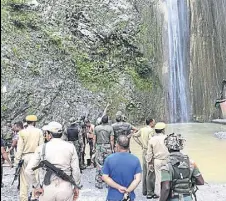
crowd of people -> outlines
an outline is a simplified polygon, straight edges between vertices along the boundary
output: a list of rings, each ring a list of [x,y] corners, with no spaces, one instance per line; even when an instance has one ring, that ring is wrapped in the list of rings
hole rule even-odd
[[[155,119],[147,118],[145,128],[138,129],[126,121],[125,115],[120,111],[117,111],[115,118],[115,123],[110,124],[108,115],[104,114],[97,120],[96,125],[92,124],[88,118],[84,116],[77,118],[72,117],[68,126],[63,126],[57,122],[51,122],[40,129],[36,128],[37,116],[33,115],[27,116],[24,124],[21,122],[16,122],[11,127],[11,122],[7,122],[8,132],[6,128],[2,133],[1,146],[1,153],[2,159],[7,161],[11,167],[21,164],[18,189],[20,193],[19,197],[21,201],[35,200],[46,201],[70,201],[77,200],[79,196],[79,191],[82,187],[81,180],[82,171],[88,167],[96,168],[95,183],[95,187],[101,189],[107,186],[108,190],[107,201],[135,201],[135,195],[134,191],[142,180],[142,193],[148,199],[156,199],[160,201],[189,201],[196,198],[195,193],[196,189],[196,185],[203,185],[204,181],[200,172],[196,164],[185,155],[180,152],[183,148],[185,140],[178,134],[165,134],[166,123],[161,122],[155,123]],[[130,146],[130,141],[132,137],[141,147],[142,151],[142,165],[137,157],[131,153]],[[2,164],[1,167],[1,187],[4,187],[2,180]],[[10,158],[7,156],[10,152]]]

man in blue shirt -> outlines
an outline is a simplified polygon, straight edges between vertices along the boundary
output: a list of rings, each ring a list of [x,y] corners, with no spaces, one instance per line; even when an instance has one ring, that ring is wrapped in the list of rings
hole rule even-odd
[[[132,154],[129,153],[129,139],[124,135],[120,135],[117,140],[116,149],[117,153],[111,155],[106,158],[103,168],[103,174],[102,178],[106,183],[109,186],[107,198],[107,201],[121,201],[123,198],[125,194],[130,193],[129,194],[131,201],[135,201],[135,196],[134,189],[137,187],[141,180],[141,173],[142,171],[140,162],[138,158]]]

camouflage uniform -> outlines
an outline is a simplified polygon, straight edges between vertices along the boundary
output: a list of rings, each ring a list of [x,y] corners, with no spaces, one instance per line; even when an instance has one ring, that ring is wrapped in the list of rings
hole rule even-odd
[[[114,132],[112,127],[111,126],[106,124],[101,124],[103,125],[96,126],[94,130],[94,134],[96,137],[96,150],[95,161],[97,166],[96,169],[95,186],[98,188],[103,188],[102,173],[102,166],[103,168],[104,161],[112,152],[111,148],[110,141],[111,136],[114,136]]]
[[[3,127],[2,134],[2,139],[4,140],[5,148],[6,152],[9,148],[10,150],[11,144],[12,146],[13,133],[11,129],[11,125],[6,125],[8,126]],[[13,148],[10,152],[10,154],[11,162],[14,163],[14,158],[15,158],[14,154],[14,150]]]
[[[72,120],[69,120],[73,123],[66,129],[66,135],[68,139],[68,141],[72,143],[75,146],[77,154],[79,159],[79,165],[81,170],[82,168],[82,158],[81,160],[82,156],[81,154],[83,151],[84,144],[83,142],[82,129],[78,121],[78,123],[76,122],[72,122]]]
[[[127,136],[131,134],[131,130],[133,129],[133,126],[130,124],[126,122],[117,122],[113,124],[112,125],[114,132],[114,137],[115,145],[119,135],[127,135]]]
[[[80,140],[79,143],[83,146],[80,146],[80,153],[81,157],[80,158],[80,162],[82,169],[85,168],[85,148],[87,140],[86,131],[86,125],[84,121],[86,119],[82,117],[79,119],[78,119],[76,123],[79,125],[81,130],[80,129],[80,134],[82,139],[80,143]]]
[[[180,152],[179,151],[183,149],[184,144],[184,140],[181,136],[180,134],[170,134],[165,140],[166,147],[170,150],[174,150],[178,152],[171,152],[167,158],[167,163],[161,169],[161,182],[168,181],[172,182],[170,195],[167,201],[191,201],[193,200],[192,196],[195,196],[196,186],[193,181],[194,178],[200,176],[201,174],[197,166],[194,161],[190,160],[188,156],[185,155]]]

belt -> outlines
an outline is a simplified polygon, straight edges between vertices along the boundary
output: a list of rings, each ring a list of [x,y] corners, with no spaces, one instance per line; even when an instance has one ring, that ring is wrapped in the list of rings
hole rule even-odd
[[[24,153],[21,155],[33,154],[35,153],[33,152],[26,152],[28,153]]]
[[[176,199],[174,198],[179,199],[179,195],[175,195],[170,199]],[[183,197],[188,197],[192,195],[189,194],[183,194]]]

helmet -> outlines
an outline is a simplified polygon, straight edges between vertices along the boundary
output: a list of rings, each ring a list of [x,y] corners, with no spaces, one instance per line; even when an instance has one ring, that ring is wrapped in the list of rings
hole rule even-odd
[[[166,125],[164,122],[158,122],[157,124],[156,122],[155,128],[156,130],[160,130],[165,129]]]
[[[37,116],[35,115],[29,115],[27,116],[26,117],[26,121],[35,122],[37,121]]]
[[[123,115],[121,111],[118,111],[116,114],[116,121],[121,121],[122,119],[122,115]]]
[[[170,150],[174,150],[178,151],[183,149],[184,148],[184,144],[185,140],[181,135],[182,134],[177,134],[174,133],[170,134],[166,137],[164,142],[165,142],[166,147]]]
[[[63,129],[61,124],[57,122],[51,122],[45,127],[45,131],[46,130],[52,133],[57,134],[62,133],[62,129]]]
[[[118,117],[121,117],[123,115],[121,111],[117,111],[116,115],[116,119]]]
[[[75,117],[71,117],[69,120],[70,123],[74,123],[76,121]]]

